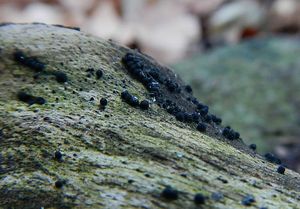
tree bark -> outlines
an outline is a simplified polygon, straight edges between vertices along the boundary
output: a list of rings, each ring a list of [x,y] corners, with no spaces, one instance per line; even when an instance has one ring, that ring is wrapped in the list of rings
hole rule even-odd
[[[9,24],[0,26],[0,128],[1,132],[0,137],[0,208],[185,208],[243,208],[242,199],[248,195],[254,195],[255,201],[249,208],[267,207],[272,208],[299,208],[300,194],[300,175],[290,170],[283,175],[276,172],[277,166],[266,161],[256,153],[251,151],[240,141],[228,141],[209,132],[205,135],[196,130],[193,125],[180,122],[154,103],[146,110],[130,106],[121,99],[120,94],[125,87],[130,93],[138,96],[141,100],[148,97],[149,92],[141,83],[128,74],[121,61],[122,57],[131,50],[72,29],[41,24]],[[46,99],[46,104],[34,103],[18,96],[20,91]],[[169,185],[178,192],[178,199],[168,200],[161,192]],[[14,57],[16,52],[21,52],[28,58],[36,57],[29,65]],[[194,196],[198,192],[207,197],[204,205],[194,203]],[[47,73],[41,73],[27,66],[35,66],[41,60]],[[68,76],[68,82],[58,82],[57,71]],[[92,67],[95,71],[101,68],[104,74],[102,78],[96,80]],[[102,97],[108,99],[108,105],[104,108],[99,106],[99,101]],[[218,126],[211,130],[219,131]],[[63,154],[61,159],[57,150]],[[152,62],[151,58],[141,55]]]

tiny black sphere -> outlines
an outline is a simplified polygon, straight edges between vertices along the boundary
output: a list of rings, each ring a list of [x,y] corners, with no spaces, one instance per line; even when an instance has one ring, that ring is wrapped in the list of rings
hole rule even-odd
[[[183,122],[184,120],[184,112],[178,112],[178,114],[177,112],[175,116],[178,121]]]
[[[205,132],[206,130],[206,125],[203,123],[199,123],[197,126],[197,130],[201,132]]]
[[[108,104],[108,103],[107,99],[103,98],[101,98],[100,101],[100,105],[104,107]]]
[[[169,186],[167,187],[162,191],[161,196],[169,200],[174,200],[178,199],[178,191]]]
[[[280,174],[284,174],[285,170],[285,167],[281,165],[279,167],[278,165],[277,172]]]
[[[255,151],[257,147],[257,145],[255,144],[251,144],[250,143],[249,148]]]
[[[205,202],[205,196],[203,194],[199,193],[197,193],[194,197],[194,202],[197,204],[204,204]]]
[[[59,180],[55,182],[55,187],[58,188],[62,188],[64,184],[64,182],[60,180]]]
[[[192,87],[190,85],[186,85],[185,88],[185,89],[188,93],[192,93]]]
[[[246,206],[251,206],[253,202],[254,203],[255,202],[255,198],[251,195],[249,195],[245,196],[242,200],[242,204]]]
[[[103,71],[100,69],[96,71],[96,78],[98,79],[102,78],[103,74]]]
[[[149,101],[148,100],[144,100],[140,102],[140,108],[144,110],[145,110],[149,109]]]
[[[56,81],[59,83],[64,83],[68,81],[68,78],[66,74],[62,72],[55,72],[54,74],[56,78]]]
[[[62,153],[60,151],[56,151],[54,155],[56,160],[61,160],[62,158]]]

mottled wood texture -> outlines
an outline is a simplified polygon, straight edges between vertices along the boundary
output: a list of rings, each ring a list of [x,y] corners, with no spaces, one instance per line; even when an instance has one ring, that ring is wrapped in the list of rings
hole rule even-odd
[[[148,92],[143,85],[127,74],[121,62],[121,58],[129,49],[114,44],[72,29],[39,24],[31,24],[17,25],[12,24],[0,27],[0,127],[3,133],[0,139],[0,208],[169,208],[197,208],[193,200],[195,194],[199,192],[209,197],[202,208],[245,208],[241,203],[243,196],[251,193],[255,198],[254,208],[265,206],[269,208],[299,208],[300,182],[300,175],[288,169],[283,176],[276,172],[277,166],[269,163],[253,152],[242,151],[222,140],[203,135],[187,124],[181,123],[161,108],[154,104],[146,111],[131,107],[120,99],[120,93],[124,88],[123,79],[127,89],[141,99],[147,98]],[[52,75],[42,75],[35,79],[33,71],[17,63],[13,58],[13,53],[17,50],[21,50],[29,56],[35,56],[46,64],[46,70],[51,71],[57,70],[66,73],[69,79],[67,83],[58,83]],[[29,105],[17,99],[17,94],[20,90],[45,98],[47,102],[43,105]],[[179,199],[171,201],[167,201],[159,195],[168,184],[179,191]],[[104,77],[96,81],[95,76],[87,77],[87,68],[103,69]],[[99,109],[99,101],[103,96],[109,100],[105,110]],[[215,202],[210,196],[215,192],[223,193],[224,198]],[[63,154],[62,161],[54,160],[54,154],[59,149]],[[58,179],[66,182],[61,189],[54,186]]]

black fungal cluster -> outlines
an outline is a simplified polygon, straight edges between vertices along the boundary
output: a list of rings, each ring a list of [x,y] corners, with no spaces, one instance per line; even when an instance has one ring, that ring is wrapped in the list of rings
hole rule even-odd
[[[12,55],[14,56],[14,60],[18,62],[18,63],[31,69],[35,72],[35,75],[33,77],[34,79],[38,79],[40,75],[51,75],[55,76],[57,82],[60,83],[64,83],[68,81],[68,77],[67,76],[64,72],[58,71],[45,71],[45,65],[44,63],[40,61],[35,57],[26,56],[22,51],[17,51]]]
[[[41,62],[36,58],[34,57],[30,57],[26,56],[23,52],[19,51],[16,51],[14,54],[14,58],[18,63],[22,65],[30,68],[37,72],[40,72],[44,70],[45,68],[45,64]]]
[[[135,96],[131,94],[126,90],[122,92],[121,95],[122,100],[129,104],[130,105],[134,107],[138,107],[138,106],[143,110],[148,110],[150,106],[150,104],[148,100],[144,100],[140,102],[139,103],[139,99]]]
[[[282,162],[280,159],[273,154],[271,153],[266,153],[264,156],[266,160],[272,163],[277,164],[281,164]]]
[[[229,140],[232,140],[237,139],[241,136],[240,135],[237,131],[236,133],[233,129],[230,129],[232,128],[228,126],[224,128],[222,132],[222,135]]]
[[[89,68],[86,70],[87,74],[86,76],[90,78],[90,77],[95,76],[97,80],[101,79],[102,78],[104,74],[102,70],[103,69],[99,69],[95,71],[95,69],[93,68]]]
[[[17,96],[19,100],[26,103],[30,105],[37,104],[42,105],[46,103],[46,100],[42,97],[36,97],[31,95],[24,92],[19,92]]]
[[[181,81],[169,70],[159,66],[150,60],[146,59],[141,55],[137,53],[127,53],[122,59],[123,63],[130,75],[142,83],[149,92],[149,96],[155,98],[155,103],[162,108],[175,117],[178,121],[191,124],[200,132],[205,132],[210,135],[218,135],[218,131],[213,130],[221,127],[217,127],[222,123],[222,119],[214,115],[209,113],[209,107],[202,103],[192,96],[192,88],[188,85],[183,85]],[[122,99],[132,106],[137,106],[138,100],[126,91],[122,93]],[[239,138],[239,134],[231,129],[230,129],[229,133],[223,136],[231,140]],[[146,103],[142,102],[140,105],[142,109]]]

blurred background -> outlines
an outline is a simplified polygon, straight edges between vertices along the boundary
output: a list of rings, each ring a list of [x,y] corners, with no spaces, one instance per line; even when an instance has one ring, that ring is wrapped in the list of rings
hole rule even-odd
[[[279,156],[288,167],[300,172],[300,58],[300,41],[299,37],[300,25],[300,0],[83,0],[0,0],[0,22],[39,22],[80,27],[82,31],[137,49],[155,58],[161,63],[172,67],[182,77],[184,81],[192,85],[194,95],[211,107],[211,111],[222,117],[225,125],[229,124],[240,132],[242,137],[247,144],[255,143],[259,153],[272,152]]]

